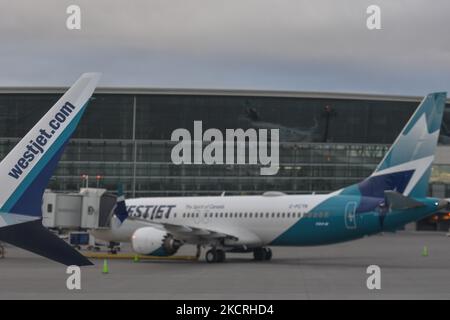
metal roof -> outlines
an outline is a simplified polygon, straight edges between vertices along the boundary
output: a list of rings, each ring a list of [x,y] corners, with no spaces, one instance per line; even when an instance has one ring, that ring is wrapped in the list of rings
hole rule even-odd
[[[394,101],[407,102],[416,102],[422,100],[423,96],[388,95],[378,94],[326,92],[298,91],[279,91],[263,90],[221,89],[201,89],[179,88],[155,88],[133,87],[100,87],[95,90],[95,94],[121,94],[144,95],[195,95],[218,96],[245,96],[268,97],[305,98],[337,99],[354,100]],[[66,91],[69,87],[0,87],[0,94],[20,93],[25,94],[61,94]],[[450,97],[446,102],[450,105]]]

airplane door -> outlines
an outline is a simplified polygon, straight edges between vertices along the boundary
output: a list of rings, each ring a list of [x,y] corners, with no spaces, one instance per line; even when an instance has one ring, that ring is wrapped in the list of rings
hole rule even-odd
[[[356,218],[356,211],[357,203],[353,201],[347,203],[345,209],[345,225],[347,229],[356,229],[357,225]]]

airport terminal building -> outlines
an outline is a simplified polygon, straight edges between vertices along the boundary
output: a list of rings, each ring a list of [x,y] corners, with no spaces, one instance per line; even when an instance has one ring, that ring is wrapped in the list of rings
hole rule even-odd
[[[71,192],[85,186],[105,188],[114,192],[120,182],[128,197],[158,196],[218,195],[223,194],[260,194],[268,190],[289,193],[326,193],[360,181],[371,174],[420,102],[420,97],[327,93],[221,90],[146,89],[129,88],[98,88],[63,156],[49,187],[54,191]],[[238,165],[174,164],[170,155],[177,142],[171,141],[172,132],[180,127],[194,132],[194,121],[202,121],[203,130],[215,127],[225,134],[225,129],[279,129],[279,154],[280,168],[275,176],[260,175],[260,165]],[[66,88],[0,88],[0,158],[4,157],[9,151],[64,92]],[[430,194],[439,197],[450,197],[450,103],[449,99],[441,128],[440,145],[433,170]],[[420,228],[448,230],[449,215],[440,215],[419,223]]]

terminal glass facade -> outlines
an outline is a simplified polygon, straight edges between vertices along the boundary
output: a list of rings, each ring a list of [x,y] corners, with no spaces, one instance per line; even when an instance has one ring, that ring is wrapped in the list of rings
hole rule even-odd
[[[329,192],[360,181],[372,172],[417,106],[419,102],[340,98],[323,98],[206,94],[185,94],[121,93],[99,93],[94,95],[73,138],[68,145],[49,187],[58,191],[76,191],[87,184],[92,187],[100,187],[115,191],[119,183],[124,185],[127,196],[170,196],[236,194],[259,194],[269,190],[293,193]],[[195,121],[202,121],[203,131],[215,127],[225,135],[225,129],[279,129],[280,143],[280,168],[278,174],[271,176],[260,176],[261,165],[240,165],[172,164],[171,153],[177,142],[170,141],[174,129],[185,128],[193,135]],[[57,93],[24,93],[0,93],[0,157],[4,157],[18,141],[57,100],[62,95]],[[447,138],[445,127],[440,141],[446,144]],[[82,175],[89,175],[89,181],[83,180]],[[450,118],[444,121],[450,124]]]

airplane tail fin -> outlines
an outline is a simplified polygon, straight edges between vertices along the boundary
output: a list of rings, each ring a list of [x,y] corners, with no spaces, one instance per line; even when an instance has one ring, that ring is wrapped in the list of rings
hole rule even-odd
[[[125,201],[125,197],[123,193],[123,186],[119,184],[116,205],[114,213],[117,218],[119,219],[121,225],[128,217],[128,212],[126,208]]]
[[[100,75],[95,73],[85,73],[76,82],[37,123],[0,163],[0,175],[2,179],[2,184],[0,188],[0,211],[32,216],[40,217],[43,193],[54,171],[68,141],[78,124],[89,100],[99,80]]]
[[[384,191],[389,190],[394,190],[404,195],[416,198],[426,197],[428,190],[428,184],[431,173],[431,166],[435,155],[446,99],[446,92],[432,93],[424,98],[414,113],[371,176],[358,184],[358,192],[362,195],[377,198],[384,198]],[[350,193],[355,191],[354,186],[344,189],[344,192]]]

